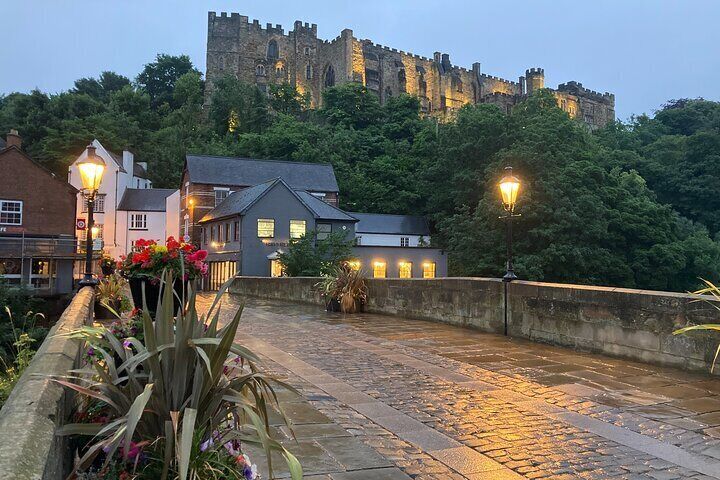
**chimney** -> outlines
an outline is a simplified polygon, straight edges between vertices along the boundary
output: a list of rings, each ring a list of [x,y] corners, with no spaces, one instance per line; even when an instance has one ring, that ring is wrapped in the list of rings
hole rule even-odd
[[[6,140],[6,146],[9,147],[14,146],[21,149],[22,140],[17,130],[12,128],[8,134],[7,133]]]
[[[89,144],[86,148],[87,155],[87,159],[88,158],[96,156],[96,148],[93,144]]]

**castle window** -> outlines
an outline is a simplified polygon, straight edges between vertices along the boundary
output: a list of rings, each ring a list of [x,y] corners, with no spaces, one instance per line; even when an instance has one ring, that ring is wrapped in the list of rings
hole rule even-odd
[[[285,73],[285,68],[283,63],[282,62],[278,62],[275,68],[276,74],[281,75]]]
[[[424,78],[424,75],[421,74],[418,79],[418,87],[419,95],[422,96],[426,96],[427,92],[427,84]]]
[[[326,87],[333,87],[335,84],[335,76],[334,69],[331,64],[326,67],[324,83],[325,88]]]
[[[307,80],[311,80],[313,77],[312,65],[308,63],[306,66],[306,68],[305,75]]]
[[[398,84],[400,92],[406,92],[406,74],[404,69],[400,69],[398,72]]]
[[[274,40],[270,40],[267,47],[267,58],[269,61],[273,61],[277,60],[279,56],[279,52],[277,42]]]
[[[225,66],[224,58],[225,57],[221,56],[219,58],[219,68],[220,70],[224,70]]]
[[[378,89],[380,81],[379,74],[378,70],[366,69],[365,72],[366,82],[366,86],[369,88]]]
[[[303,48],[303,52],[305,56],[310,55],[310,47],[307,47],[307,46]]]
[[[459,76],[451,76],[451,81],[453,88],[456,92],[461,93],[463,92],[463,83]]]
[[[259,76],[265,76],[265,66],[261,64],[260,64],[256,66],[256,75]]]

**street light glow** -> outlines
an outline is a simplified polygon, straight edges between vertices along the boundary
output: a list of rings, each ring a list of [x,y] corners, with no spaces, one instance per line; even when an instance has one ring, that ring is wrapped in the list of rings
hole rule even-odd
[[[512,167],[505,167],[505,176],[500,180],[499,186],[505,210],[511,213],[514,211],[520,187],[520,180],[512,174]]]
[[[87,157],[77,164],[80,174],[83,187],[86,191],[91,192],[97,191],[101,183],[105,167],[105,164],[101,158],[96,154],[96,148],[92,144],[87,147]]]

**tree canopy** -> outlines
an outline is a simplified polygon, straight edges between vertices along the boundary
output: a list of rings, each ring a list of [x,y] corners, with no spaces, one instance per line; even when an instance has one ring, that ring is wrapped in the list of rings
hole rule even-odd
[[[341,207],[353,211],[426,215],[433,222],[432,244],[448,251],[452,275],[499,276],[503,272],[505,241],[497,183],[506,165],[512,165],[523,183],[518,208],[522,216],[516,223],[516,272],[525,279],[675,290],[695,289],[699,277],[717,281],[720,270],[720,122],[720,104],[700,99],[670,101],[651,117],[644,115],[591,132],[560,110],[550,90],[539,90],[507,115],[491,104],[467,105],[446,122],[421,115],[417,97],[397,95],[381,105],[376,95],[361,85],[349,82],[325,90],[321,108],[309,109],[309,98],[289,85],[272,85],[266,93],[233,77],[215,79],[211,93],[205,90],[205,82],[186,56],[159,55],[133,81],[112,72],[104,72],[97,78],[80,78],[70,90],[52,96],[36,90],[0,97],[0,129],[18,128],[29,155],[61,174],[94,137],[112,150],[129,149],[149,165],[149,173],[156,187],[177,187],[186,152],[332,163],[339,183]]]

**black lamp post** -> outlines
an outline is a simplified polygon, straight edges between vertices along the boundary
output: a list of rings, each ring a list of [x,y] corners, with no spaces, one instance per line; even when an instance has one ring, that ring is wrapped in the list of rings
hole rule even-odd
[[[513,251],[512,244],[513,238],[512,226],[513,218],[521,215],[515,214],[514,211],[520,186],[520,180],[513,175],[512,168],[509,166],[505,168],[505,175],[501,180],[499,184],[505,215],[499,218],[506,220],[507,233],[506,237],[507,253],[506,272],[503,277],[504,287],[504,299],[505,303],[504,314],[504,334],[508,336],[508,284],[517,278],[513,266]]]
[[[93,277],[92,268],[93,238],[92,231],[94,224],[94,205],[95,197],[101,182],[105,167],[105,163],[96,153],[95,147],[92,144],[87,147],[87,157],[78,163],[83,189],[83,193],[87,202],[87,209],[88,217],[86,227],[86,259],[85,272],[82,280],[79,282],[80,286],[93,286],[97,284],[97,280]]]

